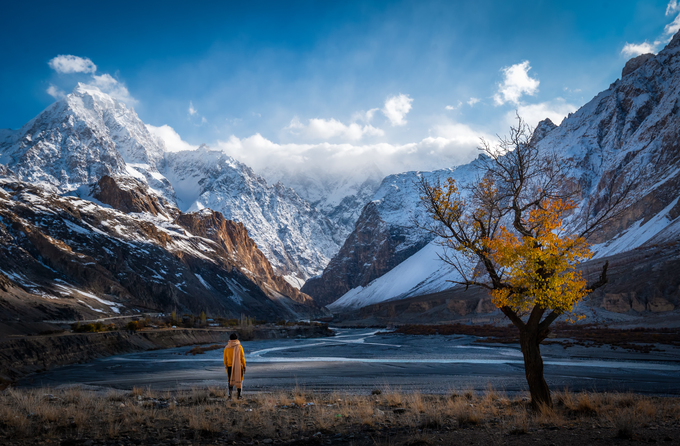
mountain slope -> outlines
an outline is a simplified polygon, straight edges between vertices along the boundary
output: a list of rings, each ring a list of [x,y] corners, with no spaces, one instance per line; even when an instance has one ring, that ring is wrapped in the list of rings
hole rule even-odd
[[[443,180],[450,176],[454,177],[462,184],[466,184],[474,180],[479,165],[485,162],[485,157],[480,157],[471,163],[454,169],[444,169],[432,172],[407,172],[386,177],[371,201],[364,208],[352,232],[338,253],[331,261],[324,271],[322,276],[311,279],[303,286],[302,291],[314,297],[317,302],[327,306],[349,291],[358,287],[365,287],[372,281],[388,272],[432,241],[432,236],[424,231],[414,227],[414,219],[421,215],[423,211],[416,185],[417,181],[423,176],[429,181],[433,182]]]
[[[584,218],[584,211],[601,209],[608,192],[613,188],[619,190],[632,181],[634,185],[626,201],[623,213],[601,230],[592,240],[597,258],[628,252],[637,248],[677,243],[680,232],[680,106],[680,35],[676,35],[668,46],[657,55],[645,55],[630,61],[623,70],[622,77],[576,112],[570,115],[557,127],[548,121],[541,122],[534,134],[534,142],[541,151],[553,151],[574,162],[574,167],[569,173],[573,182],[579,184],[582,191],[579,218]],[[448,266],[436,260],[439,247],[431,243],[393,269],[369,283],[359,283],[329,307],[335,311],[363,306],[367,304],[440,291],[450,286],[446,281],[453,274]],[[411,207],[402,203],[417,192],[413,186],[406,186],[391,198],[395,212],[407,212]],[[309,284],[304,289],[315,298],[327,303],[326,289]],[[335,272],[329,267],[338,263],[334,258],[319,282],[332,282]],[[344,246],[341,252],[350,252],[355,249],[376,250],[377,246]],[[392,223],[394,213],[380,212],[378,218],[388,225]],[[583,222],[575,218],[569,223],[574,227]],[[455,170],[451,175],[459,181]],[[431,268],[422,268],[425,261]],[[371,264],[360,267],[368,270]],[[381,265],[387,261],[380,258]]]

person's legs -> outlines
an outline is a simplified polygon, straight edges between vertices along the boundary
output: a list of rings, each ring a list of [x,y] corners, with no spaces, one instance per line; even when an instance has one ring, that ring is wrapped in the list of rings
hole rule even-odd
[[[233,386],[231,384],[231,375],[232,369],[231,367],[227,367],[228,381],[228,399],[231,399],[232,397]],[[240,395],[240,390],[239,393]]]
[[[237,390],[237,399],[242,399],[242,394],[241,396],[242,388],[243,387],[238,387]],[[244,378],[245,374],[245,370],[242,370],[242,381]]]

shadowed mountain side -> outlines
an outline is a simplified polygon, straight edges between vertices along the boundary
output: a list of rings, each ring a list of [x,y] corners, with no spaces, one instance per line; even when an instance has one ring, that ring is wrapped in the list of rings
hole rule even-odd
[[[609,261],[608,284],[595,292],[578,307],[577,312],[586,315],[585,322],[598,322],[637,325],[653,324],[662,327],[678,326],[680,306],[680,259],[680,242],[642,248],[601,259],[592,260],[581,265],[579,269],[584,272],[589,281],[596,280],[605,261]],[[467,291],[460,285],[441,292],[378,303],[335,315],[335,320],[344,324],[363,326],[420,323],[498,323],[505,326],[509,323],[493,304],[487,291],[479,287],[470,287]]]

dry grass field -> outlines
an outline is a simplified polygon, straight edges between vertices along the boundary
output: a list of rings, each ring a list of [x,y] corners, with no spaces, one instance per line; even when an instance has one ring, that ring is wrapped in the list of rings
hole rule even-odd
[[[680,399],[623,394],[555,392],[555,408],[534,412],[529,409],[526,396],[509,396],[491,389],[479,395],[469,391],[452,392],[447,395],[408,394],[386,388],[374,390],[372,395],[314,394],[298,389],[288,392],[248,395],[241,401],[227,401],[225,388],[194,389],[190,391],[157,392],[147,389],[95,391],[74,387],[60,390],[44,388],[25,390],[9,388],[0,394],[0,442],[4,445],[67,445],[284,444],[413,445],[448,444],[543,444],[547,445],[602,444],[680,444]]]

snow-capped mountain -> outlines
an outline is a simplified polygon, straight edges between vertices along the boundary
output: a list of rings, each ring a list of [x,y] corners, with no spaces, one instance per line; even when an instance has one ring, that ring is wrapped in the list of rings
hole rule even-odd
[[[279,273],[298,288],[310,277],[320,274],[323,268],[338,250],[341,242],[341,231],[327,218],[306,201],[299,197],[295,191],[279,183],[271,185],[247,166],[222,152],[203,146],[195,151],[167,153],[162,171],[174,186],[179,209],[190,212],[206,208],[221,212],[225,217],[245,224],[251,236]]]
[[[345,231],[316,210],[292,190],[279,184],[272,186],[246,166],[227,156],[204,146],[197,151],[168,153],[162,140],[152,134],[132,109],[96,89],[79,84],[71,94],[53,104],[17,131],[5,130],[0,131],[0,164],[11,170],[21,180],[40,185],[53,192],[65,193],[84,188],[79,194],[85,196],[87,187],[107,175],[137,179],[148,185],[151,191],[184,212],[212,208],[245,225],[250,235],[273,264],[276,271],[298,287],[308,278],[319,274],[339,248]]]
[[[165,150],[163,142],[151,134],[132,109],[96,89],[79,84],[72,93],[51,105],[17,131],[5,130],[0,138],[0,164],[6,165],[20,178],[34,184],[39,184],[53,191],[66,192],[97,181],[105,175],[124,175],[139,178],[148,184],[158,193],[174,203],[172,187],[157,170],[157,163],[163,159]]]
[[[574,162],[575,167],[569,173],[573,181],[579,184],[583,192],[580,209],[599,209],[606,191],[633,182],[634,186],[625,204],[625,211],[598,233],[593,242],[597,258],[629,252],[637,248],[670,246],[680,239],[680,72],[680,33],[657,55],[643,55],[629,61],[623,70],[622,77],[576,112],[569,115],[558,127],[546,120],[539,125],[534,133],[534,142],[541,151],[552,151]],[[456,275],[450,267],[436,258],[441,249],[433,240],[407,256],[400,258],[396,249],[388,256],[354,258],[347,253],[359,251],[370,253],[381,252],[382,239],[369,240],[359,233],[369,219],[374,230],[384,233],[403,226],[403,216],[412,210],[418,194],[413,182],[396,182],[396,176],[386,178],[371,204],[367,205],[357,224],[357,231],[350,236],[337,257],[331,260],[322,277],[308,282],[303,290],[326,304],[335,301],[328,307],[335,311],[361,307],[379,302],[432,293],[450,288],[448,281]],[[343,271],[377,271],[369,280],[343,283],[338,287],[346,293],[336,300],[332,291]],[[663,308],[671,308],[678,299],[677,284],[671,285],[672,293],[640,298],[639,309],[651,308],[647,299],[661,299],[668,304]],[[429,175],[451,175],[459,182],[466,182],[461,174],[471,167],[463,166],[450,172],[438,171]],[[402,237],[418,237],[418,231],[409,230]],[[629,310],[637,298],[627,298]],[[392,195],[385,195],[384,190],[391,187]],[[379,200],[390,200],[389,206]]]
[[[271,183],[282,183],[295,190],[298,195],[310,203],[332,221],[338,225],[340,230],[336,238],[344,241],[352,231],[364,205],[370,200],[379,187],[384,176],[378,167],[372,164],[353,171],[330,172],[326,170],[312,169],[312,171],[298,172],[279,168],[275,169],[265,169],[262,174]]]

